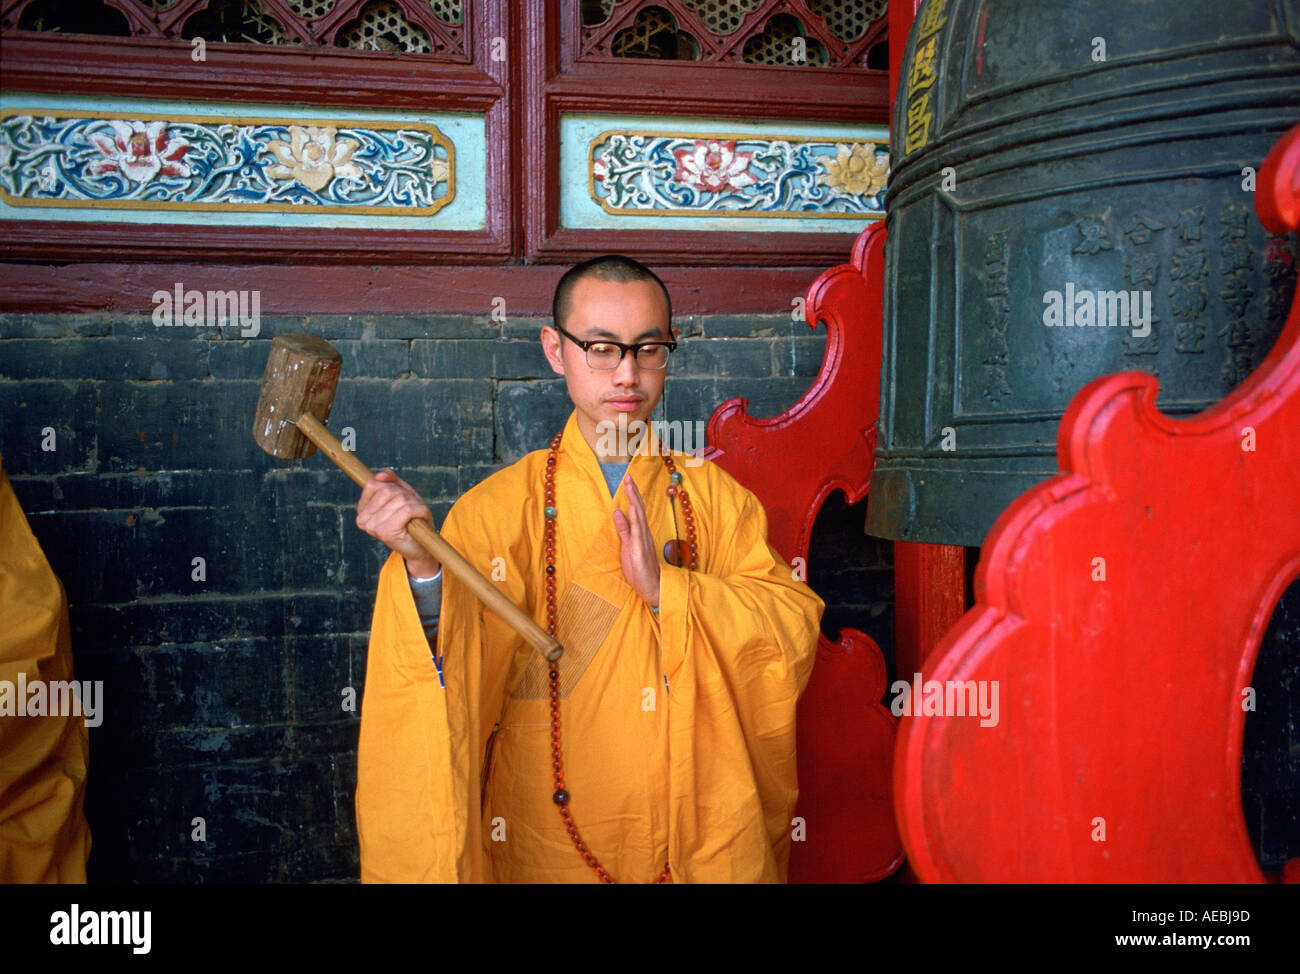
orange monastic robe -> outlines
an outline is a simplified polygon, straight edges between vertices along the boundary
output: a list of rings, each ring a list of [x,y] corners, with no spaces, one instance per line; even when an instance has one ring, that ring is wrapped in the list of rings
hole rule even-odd
[[[811,672],[823,603],[766,542],[766,513],[755,497],[718,466],[673,453],[694,510],[700,566],[697,572],[663,563],[658,615],[624,580],[612,510],[628,510],[624,486],[612,499],[594,454],[578,428],[575,411],[565,427],[555,475],[557,512],[556,587],[561,664],[561,739],[570,810],[586,844],[618,882],[652,882],[668,862],[674,882],[777,882],[785,880],[796,795],[795,707]],[[445,571],[438,641],[442,682],[419,622],[401,557],[394,554],[381,572],[364,689],[356,801],[363,882],[597,882],[571,841],[553,801],[547,668],[541,657]],[[467,491],[449,513],[441,534],[545,628],[544,484],[547,450],[538,450]],[[642,495],[658,552],[675,536],[666,469],[652,434],[628,468]],[[685,547],[686,529],[679,501],[676,518]]]
[[[18,715],[0,715],[0,883],[84,883],[91,840],[83,809],[88,763],[88,733],[83,716]],[[0,680],[5,684],[0,693],[14,694],[20,682],[57,684],[74,678],[66,596],[29,527],[8,478],[0,466]]]

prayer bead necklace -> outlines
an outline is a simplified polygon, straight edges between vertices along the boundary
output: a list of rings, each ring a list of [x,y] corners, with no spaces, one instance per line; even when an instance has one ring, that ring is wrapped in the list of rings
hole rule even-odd
[[[560,704],[558,660],[550,663],[549,674],[551,747],[555,788],[553,799],[577,851],[603,882],[611,885],[617,882],[603,867],[583,841],[569,809],[570,795],[565,788],[561,753],[559,709]],[[555,536],[558,511],[555,504],[554,474],[562,433],[557,433],[550,443],[545,480],[545,536],[547,613],[548,631],[552,638],[557,638],[557,618],[555,574]],[[680,497],[686,523],[690,570],[698,570],[698,555],[693,511],[686,491],[680,486],[682,479],[671,456],[665,454],[664,459],[671,483],[666,492],[672,506],[674,498]],[[670,563],[682,568],[684,560],[681,555],[679,543],[676,539],[665,544],[664,557]],[[670,876],[670,866],[666,863],[655,884],[663,884]],[[674,523],[677,517],[673,505]]]

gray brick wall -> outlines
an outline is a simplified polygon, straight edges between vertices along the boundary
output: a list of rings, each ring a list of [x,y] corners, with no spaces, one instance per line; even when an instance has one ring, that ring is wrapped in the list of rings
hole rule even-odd
[[[93,732],[88,810],[95,843],[89,870],[94,881],[349,881],[358,875],[353,798],[358,717],[342,709],[342,687],[361,691],[373,591],[387,549],[354,528],[356,487],[320,456],[291,466],[264,455],[249,430],[271,337],[304,329],[332,341],[345,359],[330,426],[356,429],[356,454],[374,469],[391,464],[426,497],[439,522],[457,496],[496,469],[545,444],[571,410],[562,381],[550,371],[536,338],[543,318],[492,323],[482,316],[264,316],[259,337],[243,341],[235,329],[156,328],[147,315],[0,315],[0,453],[34,531],[69,593],[77,678],[105,681],[105,718]],[[820,364],[825,338],[783,315],[682,317],[675,323],[685,341],[674,358],[665,396],[669,419],[704,420],[727,397],[746,396],[755,415],[778,414],[806,391]],[[856,624],[893,649],[888,545],[862,535],[863,510],[828,505],[815,539],[809,580],[828,600],[827,632]],[[206,842],[190,839],[195,816],[206,821]],[[206,561],[206,580],[194,581],[192,561]],[[41,449],[47,428],[53,428],[55,450]]]

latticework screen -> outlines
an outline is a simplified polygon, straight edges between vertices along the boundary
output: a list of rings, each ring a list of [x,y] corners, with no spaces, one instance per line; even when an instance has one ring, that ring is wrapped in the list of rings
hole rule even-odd
[[[464,0],[198,0],[113,0],[112,5],[101,0],[32,0],[15,4],[4,13],[4,29],[48,33],[198,39],[211,43],[247,43],[263,45],[287,45],[389,52],[454,60],[467,60]]]
[[[887,69],[887,53],[883,46],[884,19],[887,12],[887,0],[581,0],[582,57],[586,58],[639,58],[663,60],[736,62],[755,65],[799,67],[810,66]]]

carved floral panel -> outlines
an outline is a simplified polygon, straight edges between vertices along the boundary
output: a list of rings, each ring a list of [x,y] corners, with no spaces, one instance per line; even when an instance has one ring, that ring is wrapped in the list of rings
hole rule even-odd
[[[888,141],[843,142],[816,139],[610,131],[591,141],[589,155],[589,188],[592,198],[608,213],[625,215],[640,213],[724,216],[728,217],[873,218],[883,216],[883,198],[889,171]]]
[[[292,119],[177,116],[163,119],[107,113],[28,110],[0,114],[0,196],[10,205],[140,209],[294,211],[321,209],[342,213],[433,214],[451,202],[455,193],[453,144],[435,126],[421,123],[300,121]]]

